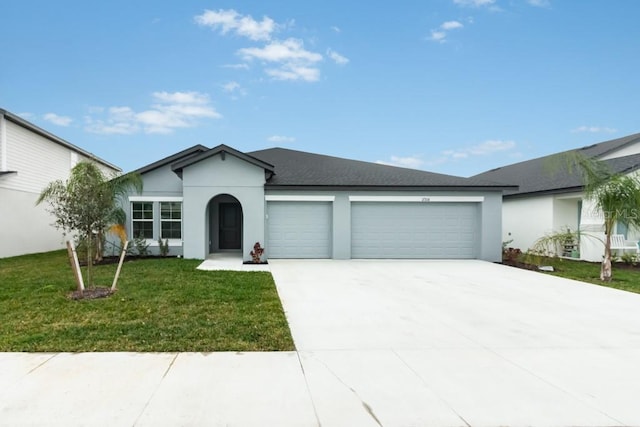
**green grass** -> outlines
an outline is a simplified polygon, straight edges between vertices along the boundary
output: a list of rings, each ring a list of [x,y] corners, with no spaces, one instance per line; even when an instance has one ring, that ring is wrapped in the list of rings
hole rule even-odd
[[[548,265],[553,265],[556,270],[552,273],[545,273],[562,277],[586,282],[614,288],[637,293],[640,293],[640,269],[630,270],[618,265],[614,262],[612,273],[613,278],[611,282],[604,282],[600,280],[600,263],[595,263],[571,260],[558,259],[556,260],[549,260],[542,263]]]
[[[64,250],[46,253],[0,259],[0,351],[59,352],[118,351],[166,352],[171,351],[279,351],[294,350],[294,345],[271,274],[266,272],[208,272],[195,270],[200,261],[171,258],[125,262],[118,285],[118,292],[107,298],[74,301],[66,297],[75,288],[73,275]],[[97,286],[110,287],[117,265],[104,265],[95,268]]]

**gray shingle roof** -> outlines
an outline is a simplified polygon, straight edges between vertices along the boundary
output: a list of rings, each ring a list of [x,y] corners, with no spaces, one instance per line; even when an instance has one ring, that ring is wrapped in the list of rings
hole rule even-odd
[[[267,182],[267,187],[374,187],[394,187],[464,188],[471,189],[486,188],[503,189],[513,184],[499,184],[479,178],[466,178],[417,170],[384,165],[280,148],[274,148],[246,153],[275,166],[275,175]]]
[[[587,146],[578,149],[576,150],[588,157],[600,157],[624,147],[624,146],[632,144],[640,141],[640,133],[636,133],[631,135]],[[573,149],[568,151],[574,151]]]
[[[556,154],[512,164],[491,170],[474,176],[473,178],[490,180],[496,182],[515,184],[519,186],[518,190],[505,190],[505,197],[516,197],[533,194],[554,193],[563,193],[581,191],[583,184],[579,171],[570,171],[563,162],[563,155],[573,152],[577,152],[589,158],[598,158],[629,145],[640,141],[640,133]],[[623,173],[635,170],[640,167],[640,155],[631,155],[604,161],[612,173]]]

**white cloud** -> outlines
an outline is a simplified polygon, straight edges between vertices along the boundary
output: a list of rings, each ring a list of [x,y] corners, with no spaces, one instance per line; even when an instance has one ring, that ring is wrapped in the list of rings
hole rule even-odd
[[[280,62],[301,61],[313,63],[323,60],[322,55],[306,50],[302,41],[297,39],[290,38],[283,41],[274,41],[262,48],[243,48],[237,52],[246,60],[258,59],[270,62]]]
[[[440,28],[444,30],[450,30],[462,28],[464,25],[458,21],[447,21],[442,24],[441,24]]]
[[[425,162],[421,158],[421,156],[411,156],[405,157],[395,156],[391,156],[390,161],[384,161],[380,160],[376,161],[376,163],[385,165],[402,167],[407,168],[415,169],[419,169],[423,166]]]
[[[453,0],[453,3],[462,6],[471,6],[475,7],[490,6],[494,4],[496,0]]]
[[[345,65],[349,63],[349,59],[342,55],[337,52],[336,52],[331,49],[327,49],[327,54],[336,64],[341,65]]]
[[[320,71],[318,68],[301,66],[289,65],[288,64],[278,69],[265,69],[266,74],[277,80],[301,80],[311,82],[318,81],[320,76]]]
[[[70,125],[73,120],[73,119],[67,116],[60,116],[54,113],[47,113],[43,116],[44,120],[45,120],[56,125],[66,127]]]
[[[234,81],[232,81],[222,85],[223,90],[226,92],[233,92],[241,88],[240,84]]]
[[[438,42],[443,43],[446,41],[446,32],[442,31],[432,30],[430,40]]]
[[[196,23],[202,26],[206,26],[223,34],[235,34],[256,41],[264,42],[264,44],[256,46],[244,47],[237,50],[236,54],[242,59],[243,63],[222,65],[226,68],[241,69],[249,70],[251,64],[259,61],[266,75],[276,80],[281,80],[313,82],[320,80],[320,68],[318,64],[325,59],[322,54],[305,48],[304,43],[301,39],[291,37],[283,40],[274,38],[274,33],[284,29],[293,30],[296,22],[292,20],[280,25],[266,15],[259,22],[248,15],[243,15],[232,9],[220,9],[218,10],[205,10],[203,14],[193,17]],[[328,57],[339,65],[343,65],[349,62],[349,58],[329,49],[327,53]],[[307,44],[314,46],[314,40],[308,39]],[[340,28],[333,26],[332,30],[340,33]]]
[[[247,61],[257,60],[261,60],[265,62],[278,64],[280,68],[268,68],[264,70],[268,75],[278,80],[292,80],[317,81],[320,75],[320,71],[315,64],[323,60],[323,56],[318,53],[306,50],[302,41],[297,39],[290,38],[283,41],[274,41],[261,48],[242,48],[237,53]]]
[[[336,26],[332,26],[331,28],[334,32],[339,33],[341,33],[341,29],[340,28]]]
[[[275,22],[270,18],[266,16],[260,21],[256,21],[249,15],[244,16],[232,9],[226,10],[221,9],[217,11],[207,10],[201,15],[195,16],[195,21],[200,25],[210,27],[215,30],[219,28],[222,34],[226,34],[234,31],[237,35],[245,37],[255,41],[265,40],[271,40],[271,34],[276,30],[277,26]]]
[[[35,118],[35,116],[33,113],[27,112],[21,112],[16,114],[19,115],[17,116],[24,118],[22,119],[31,120]]]
[[[431,30],[431,35],[429,39],[436,42],[442,43],[446,42],[446,38],[449,31],[462,28],[465,26],[461,22],[457,21],[446,21],[439,26],[438,29]]]
[[[446,150],[442,152],[445,157],[451,159],[462,159],[474,156],[482,156],[501,151],[506,151],[515,148],[516,144],[514,141],[492,140],[489,140],[473,146],[459,149]]]
[[[549,7],[550,5],[550,1],[548,0],[527,0],[527,4],[528,3],[533,6],[538,7]]]
[[[583,133],[585,132],[590,133],[613,133],[617,132],[617,129],[608,127],[592,126],[581,126],[577,128],[576,128],[571,131],[573,133]]]
[[[163,92],[152,93],[154,103],[149,110],[136,112],[128,106],[112,107],[106,110],[107,117],[97,119],[90,115],[85,117],[86,125],[85,129],[90,132],[105,134],[133,134],[142,131],[149,134],[165,134],[172,133],[176,128],[196,127],[198,119],[214,119],[222,117],[211,105],[208,95],[196,92]]]
[[[223,68],[236,69],[240,69],[249,70],[250,66],[246,63],[239,63],[237,64],[228,64],[222,65]]]
[[[277,143],[290,143],[295,142],[296,138],[294,137],[278,135],[274,135],[267,138],[267,141]]]

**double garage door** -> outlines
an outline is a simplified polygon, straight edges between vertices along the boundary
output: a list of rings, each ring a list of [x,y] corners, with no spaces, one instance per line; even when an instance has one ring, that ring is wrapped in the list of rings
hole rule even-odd
[[[479,211],[477,203],[433,203],[353,202],[351,208],[350,229],[337,231],[351,234],[351,258],[449,259],[477,258],[479,233]],[[267,223],[268,249],[270,258],[331,258],[333,253],[333,206],[331,202],[318,202],[279,201],[267,203],[268,219]]]

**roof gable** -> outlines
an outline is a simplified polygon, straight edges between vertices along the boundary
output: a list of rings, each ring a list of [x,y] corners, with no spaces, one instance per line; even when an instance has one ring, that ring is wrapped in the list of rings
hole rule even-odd
[[[156,169],[179,161],[188,159],[193,157],[201,153],[209,150],[209,148],[205,146],[201,145],[195,145],[191,147],[157,161],[146,166],[140,168],[134,171],[135,172],[140,174],[144,174],[151,171]]]
[[[231,147],[230,147],[223,144],[218,146],[176,162],[171,165],[172,170],[181,177],[183,169],[201,161],[216,155],[221,155],[223,159],[225,155],[229,154],[239,159],[256,166],[259,167],[272,174],[274,173],[274,166],[264,161],[250,155],[241,152]]]

